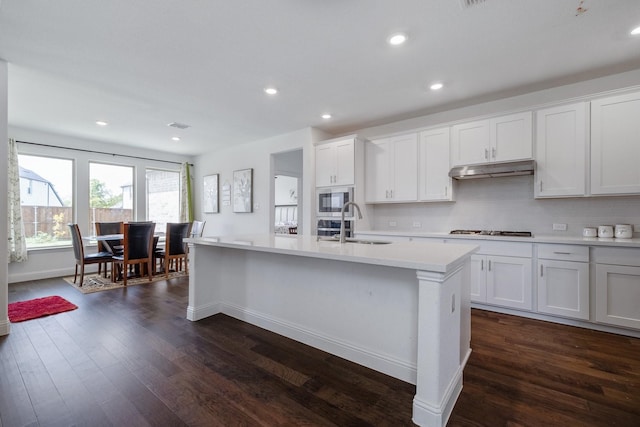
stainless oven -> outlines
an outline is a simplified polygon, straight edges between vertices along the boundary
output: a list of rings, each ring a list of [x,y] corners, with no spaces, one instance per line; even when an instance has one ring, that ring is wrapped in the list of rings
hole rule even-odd
[[[353,201],[353,187],[335,187],[333,188],[323,188],[317,190],[317,208],[316,217],[341,217],[341,211],[345,203]],[[353,218],[353,209],[350,205],[345,213],[345,217]]]
[[[317,219],[317,235],[325,237],[332,237],[340,234],[341,222],[339,219],[333,219],[330,218],[326,219]],[[345,231],[346,237],[353,237],[353,230],[354,220],[345,220]]]

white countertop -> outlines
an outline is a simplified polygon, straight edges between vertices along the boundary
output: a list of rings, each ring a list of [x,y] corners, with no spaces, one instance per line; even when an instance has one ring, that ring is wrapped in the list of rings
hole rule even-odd
[[[534,237],[513,237],[503,236],[450,234],[446,232],[423,232],[401,231],[387,231],[371,230],[369,231],[358,231],[355,235],[361,235],[399,237],[416,237],[446,239],[480,240],[534,243],[570,244],[592,246],[624,247],[640,248],[640,238],[621,239],[621,238],[596,238],[573,237],[535,235]]]
[[[368,244],[346,243],[342,244],[336,241],[321,240],[317,241],[316,236],[276,235],[241,235],[233,236],[190,238],[183,241],[198,245],[213,246],[300,256],[387,266],[444,273],[448,271],[459,263],[461,259],[477,250],[477,246],[465,244],[457,245],[448,245],[441,243],[419,242],[395,242],[388,244]]]

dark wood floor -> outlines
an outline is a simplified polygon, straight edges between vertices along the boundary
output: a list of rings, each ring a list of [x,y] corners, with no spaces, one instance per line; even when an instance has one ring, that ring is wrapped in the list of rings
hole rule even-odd
[[[411,408],[415,387],[223,315],[214,316],[196,323],[186,321],[187,279],[177,279],[83,296],[60,279],[9,285],[9,302],[57,294],[79,305],[78,310],[12,325],[12,334],[0,338],[0,426],[67,425],[108,426],[228,426],[233,425],[394,426],[411,425]],[[464,388],[448,425],[457,426],[640,426],[640,340],[476,310],[472,316],[472,355],[464,375]]]

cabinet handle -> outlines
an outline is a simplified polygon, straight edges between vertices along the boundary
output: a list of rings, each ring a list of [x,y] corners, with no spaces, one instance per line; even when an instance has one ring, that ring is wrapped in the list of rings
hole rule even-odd
[[[543,183],[541,179],[539,182],[539,191],[542,192]]]
[[[448,186],[445,186],[445,190],[444,192],[446,198],[448,195]]]
[[[543,277],[543,266],[541,263],[540,268],[540,277]]]
[[[492,158],[495,159],[496,157],[496,148],[494,148],[496,147],[492,148]]]
[[[484,260],[481,260],[481,271],[484,271]]]
[[[390,198],[393,198],[393,190],[390,190]]]
[[[488,160],[488,149],[483,150],[485,151],[485,160]]]
[[[491,260],[488,260],[488,271],[491,271]]]
[[[571,255],[571,252],[564,252],[555,251],[552,253],[556,254],[561,255]]]

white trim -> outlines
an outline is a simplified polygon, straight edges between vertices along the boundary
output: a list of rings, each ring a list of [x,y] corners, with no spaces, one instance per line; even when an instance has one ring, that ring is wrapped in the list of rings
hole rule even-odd
[[[10,322],[8,318],[0,322],[0,336],[8,335],[10,332]]]

